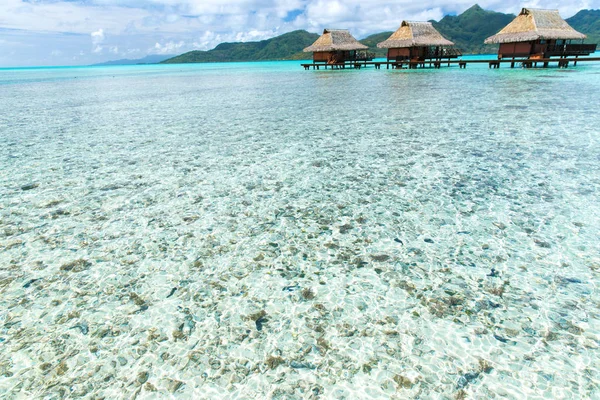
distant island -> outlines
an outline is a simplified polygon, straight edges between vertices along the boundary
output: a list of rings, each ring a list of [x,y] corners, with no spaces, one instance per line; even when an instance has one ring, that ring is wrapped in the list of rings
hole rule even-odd
[[[192,51],[161,62],[166,64],[173,63],[191,63],[214,62],[247,61],[283,60],[306,59],[307,55],[301,51],[305,48],[309,46],[321,35],[301,30],[297,30],[269,39],[256,42],[230,43],[222,43],[213,49],[208,51]]]
[[[204,51],[192,51],[176,56],[167,56],[153,55],[137,60],[120,60],[104,63],[99,65],[162,63],[166,64],[189,63],[262,61],[273,60],[302,60],[311,58],[311,53],[303,53],[303,49],[309,46],[319,37],[320,33],[310,33],[304,30],[297,30],[270,39],[253,42],[221,43],[212,50]],[[484,45],[485,38],[492,36],[514,19],[515,15],[485,10],[476,4],[457,16],[447,15],[439,21],[430,21],[441,34],[455,43],[458,48],[465,54],[488,54],[497,52],[497,45]],[[600,10],[582,10],[566,20],[573,28],[588,35],[587,43],[600,43]],[[371,35],[361,40],[377,57],[385,57],[386,50],[377,48],[377,43],[385,40],[393,33],[389,31]]]
[[[128,65],[151,64],[156,64],[168,59],[175,57],[173,54],[169,55],[159,55],[153,54],[155,55],[149,55],[145,57],[138,59],[122,59],[104,62],[102,63],[94,64],[91,66],[99,66],[122,65]]]

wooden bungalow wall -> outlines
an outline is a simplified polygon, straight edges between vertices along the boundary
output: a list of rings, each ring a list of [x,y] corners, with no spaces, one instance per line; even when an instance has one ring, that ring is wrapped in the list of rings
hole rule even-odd
[[[519,42],[515,43],[501,43],[500,45],[498,54],[499,54],[501,58],[524,57],[529,56],[532,52],[532,42]]]
[[[398,57],[405,57],[410,58],[411,54],[410,48],[391,48],[389,49],[388,50],[388,59],[395,59]]]

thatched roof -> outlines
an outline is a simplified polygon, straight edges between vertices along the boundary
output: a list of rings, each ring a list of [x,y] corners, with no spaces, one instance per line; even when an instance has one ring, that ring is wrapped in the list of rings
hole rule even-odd
[[[452,46],[454,43],[444,38],[433,26],[430,22],[417,22],[403,21],[399,29],[395,32],[386,40],[378,44],[377,47],[382,48],[400,48],[418,46]]]
[[[523,8],[520,14],[510,23],[497,34],[486,39],[485,44],[496,43],[502,43],[525,42],[543,39],[561,39],[565,40],[574,39],[583,39],[587,36],[576,31],[564,20],[560,16],[558,10],[547,10]]]
[[[317,52],[340,51],[363,50],[369,49],[368,47],[360,43],[350,34],[348,30],[335,30],[325,29],[322,35],[310,46],[304,49],[304,52]]]

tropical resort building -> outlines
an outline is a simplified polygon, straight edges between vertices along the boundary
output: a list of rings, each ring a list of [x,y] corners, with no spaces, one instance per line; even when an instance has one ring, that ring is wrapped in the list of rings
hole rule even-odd
[[[410,61],[414,62],[439,61],[446,59],[456,58],[462,55],[460,51],[452,46],[455,44],[443,37],[433,26],[431,22],[419,22],[403,21],[399,29],[392,34],[388,39],[378,44],[377,47],[388,49],[387,56],[388,62],[397,61]]]
[[[564,57],[588,55],[596,51],[596,44],[584,44],[585,35],[572,28],[559,14],[558,10],[548,10],[523,8],[518,16],[497,34],[486,39],[485,44],[500,44],[498,52],[498,59],[509,58],[515,59],[519,58],[532,59],[547,59],[551,57]]]
[[[304,52],[313,52],[313,63],[324,63],[327,65],[344,65],[348,62],[354,63],[361,61],[368,61],[372,59],[372,55],[367,53],[368,47],[360,43],[350,34],[348,30],[339,30],[325,29],[322,35],[310,46],[304,49]]]

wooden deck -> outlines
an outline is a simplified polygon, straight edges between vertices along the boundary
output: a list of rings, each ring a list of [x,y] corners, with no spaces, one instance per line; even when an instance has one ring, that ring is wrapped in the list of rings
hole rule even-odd
[[[545,68],[553,63],[557,63],[558,67],[562,67],[566,68],[570,65],[576,66],[579,62],[600,62],[600,57],[586,57],[582,58],[574,57],[569,57],[565,58],[524,59],[507,59],[443,60],[411,61],[407,60],[401,61],[371,61],[351,62],[334,64],[316,63],[305,63],[301,64],[305,70],[314,69],[360,69],[364,67],[372,66],[376,69],[381,69],[382,65],[389,69],[412,69],[429,67],[434,68],[440,68],[444,66],[458,65],[461,69],[466,68],[468,64],[488,64],[489,68],[499,68],[501,64],[509,64],[511,68],[518,66],[525,68],[541,67]]]

